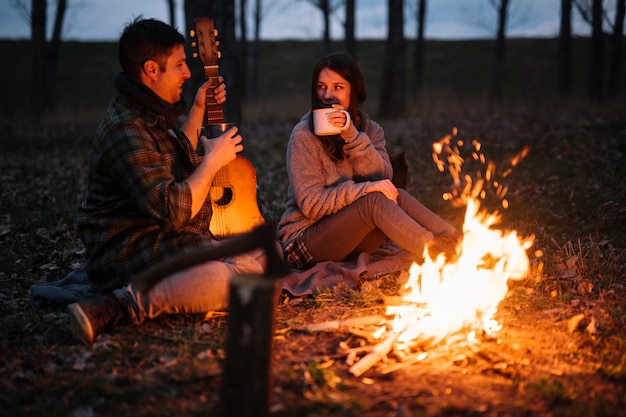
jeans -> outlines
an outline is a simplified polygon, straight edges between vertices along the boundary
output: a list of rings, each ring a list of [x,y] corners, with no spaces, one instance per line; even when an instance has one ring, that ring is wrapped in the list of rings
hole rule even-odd
[[[423,205],[403,189],[398,189],[399,194],[397,203],[387,198],[380,192],[367,194],[336,213],[325,217],[303,232],[302,241],[313,258],[311,262],[349,260],[360,252],[372,252],[388,238],[403,248],[421,258],[425,245],[436,236],[443,235],[453,236],[457,233],[455,228]]]
[[[154,318],[162,314],[171,314],[186,313],[191,314],[222,310],[227,308],[229,297],[229,287],[231,278],[237,275],[250,274],[263,275],[265,268],[265,253],[260,248],[242,255],[232,256],[219,261],[209,261],[174,274],[160,281],[146,294],[137,290],[133,284],[114,291],[116,297],[130,304],[130,320],[132,324],[141,324],[144,320]]]

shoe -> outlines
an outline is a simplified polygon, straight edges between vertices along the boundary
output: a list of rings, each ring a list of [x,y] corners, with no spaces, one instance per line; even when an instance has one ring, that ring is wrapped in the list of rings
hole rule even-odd
[[[452,237],[442,234],[433,239],[429,245],[429,253],[431,258],[435,258],[439,253],[444,253],[447,258],[451,258],[456,255],[456,252],[459,241],[459,237]]]
[[[95,339],[99,334],[112,330],[114,326],[121,321],[126,320],[130,317],[128,308],[125,302],[111,295],[92,298],[79,301],[68,306],[71,330],[75,340],[88,345],[92,344]]]

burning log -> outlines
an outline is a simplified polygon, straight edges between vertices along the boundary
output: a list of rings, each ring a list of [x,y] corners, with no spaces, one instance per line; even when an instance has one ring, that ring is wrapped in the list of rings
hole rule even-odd
[[[385,322],[384,316],[378,315],[374,315],[372,316],[368,316],[356,318],[352,318],[340,320],[335,320],[314,324],[307,325],[304,330],[311,332],[329,330],[333,330],[338,329],[344,327],[357,327],[365,325],[372,325],[381,324]]]
[[[390,352],[400,333],[392,332],[381,342],[375,346],[371,352],[356,363],[349,370],[353,375],[357,377],[363,374]]]

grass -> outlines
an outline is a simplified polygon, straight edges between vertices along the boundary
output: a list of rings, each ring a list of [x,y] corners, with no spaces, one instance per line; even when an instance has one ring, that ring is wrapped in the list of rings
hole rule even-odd
[[[531,254],[532,272],[525,281],[514,284],[501,309],[513,324],[496,352],[509,356],[507,372],[491,376],[481,357],[468,357],[468,368],[432,360],[391,377],[372,374],[372,386],[350,377],[340,360],[330,361],[346,334],[307,334],[295,330],[314,321],[379,311],[384,297],[399,292],[398,278],[390,274],[356,288],[321,289],[314,296],[280,306],[277,319],[275,395],[283,405],[274,415],[389,415],[391,404],[408,404],[420,415],[479,415],[484,405],[496,415],[542,414],[576,416],[586,410],[598,415],[617,415],[624,406],[626,311],[622,305],[626,290],[626,191],[625,184],[626,120],[623,101],[590,104],[585,101],[586,39],[576,41],[576,95],[567,101],[552,95],[555,42],[548,40],[514,40],[510,42],[506,100],[494,107],[488,100],[491,48],[490,42],[432,42],[428,44],[425,90],[419,99],[410,100],[407,115],[391,120],[379,120],[385,129],[390,152],[405,149],[411,169],[410,193],[458,226],[464,213],[440,198],[452,186],[449,176],[438,173],[431,157],[431,144],[456,128],[464,140],[479,139],[487,156],[499,165],[528,145],[531,151],[506,179],[510,207],[502,212],[502,226],[536,238]],[[112,336],[92,348],[70,344],[64,310],[31,306],[29,292],[32,283],[56,280],[83,263],[84,250],[73,228],[77,206],[83,197],[89,148],[93,132],[112,93],[110,78],[116,69],[114,44],[67,43],[63,48],[58,75],[57,113],[36,123],[28,119],[28,72],[13,69],[28,67],[28,43],[0,41],[0,51],[13,60],[0,62],[7,95],[0,112],[0,314],[0,408],[8,415],[205,415],[217,406],[227,317],[202,318],[186,316],[161,318],[136,328],[121,327]],[[307,108],[308,75],[319,50],[318,45],[295,42],[265,42],[258,99],[244,101],[241,130],[245,141],[245,154],[257,171],[258,203],[267,221],[276,223],[283,211],[287,182],[283,156],[291,128]],[[383,44],[364,40],[357,50],[370,87],[366,110],[376,118],[376,100],[381,88],[379,73]],[[579,330],[569,335],[565,322],[577,312],[586,315]],[[591,335],[585,329],[593,317],[600,325],[599,334]],[[572,366],[561,375],[555,364]],[[505,348],[510,340],[523,347]],[[459,395],[445,395],[445,386]]]

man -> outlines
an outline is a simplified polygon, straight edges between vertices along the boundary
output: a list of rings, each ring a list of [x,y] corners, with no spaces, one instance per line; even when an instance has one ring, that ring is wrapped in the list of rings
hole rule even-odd
[[[86,248],[87,262],[86,269],[91,285],[103,293],[101,297],[83,300],[68,306],[71,328],[76,339],[90,345],[101,332],[109,331],[119,322],[138,324],[162,314],[195,313],[223,309],[227,306],[229,279],[240,273],[262,274],[265,267],[261,251],[204,263],[171,275],[160,282],[147,294],[141,292],[129,281],[133,276],[173,257],[217,243],[208,229],[212,214],[209,191],[214,175],[243,149],[242,138],[234,127],[212,140],[199,135],[204,116],[207,94],[211,88],[219,105],[227,99],[225,85],[211,86],[208,81],[200,87],[188,115],[181,128],[177,127],[179,117],[185,112],[185,104],[181,96],[183,83],[190,77],[184,50],[184,37],[170,26],[157,20],[138,18],[128,25],[119,39],[118,52],[122,71],[114,76],[114,84],[119,94],[109,105],[106,115],[95,135],[89,165],[87,195],[78,212],[77,230]],[[201,145],[205,156],[199,156],[197,148]]]

